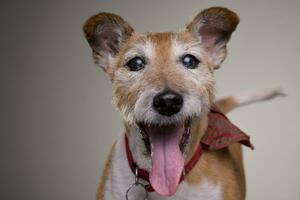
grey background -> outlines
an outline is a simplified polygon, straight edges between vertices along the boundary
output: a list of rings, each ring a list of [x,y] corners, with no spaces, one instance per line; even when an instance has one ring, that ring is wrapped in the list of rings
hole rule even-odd
[[[104,1],[99,0],[73,1],[1,1],[0,12],[1,35],[0,40],[0,86],[1,90],[0,125],[0,200],[71,200],[94,199],[101,171],[112,141],[122,133],[121,118],[111,104],[111,87],[103,72],[92,63],[91,52],[82,34],[82,25],[88,17],[100,11],[108,11],[122,15],[138,32],[179,30],[193,16],[204,8],[215,5],[224,6],[234,10],[240,15],[241,22],[229,45],[229,55],[222,67],[216,74],[218,96],[228,95],[251,89],[262,89],[280,85],[288,91],[289,97],[241,108],[228,116],[244,130],[250,134],[256,147],[255,151],[245,149],[245,157],[248,191],[248,200],[278,199],[300,199],[300,183],[299,116],[299,103],[300,31],[300,1],[262,1],[254,0],[250,1],[176,0],[155,1],[137,0]]]

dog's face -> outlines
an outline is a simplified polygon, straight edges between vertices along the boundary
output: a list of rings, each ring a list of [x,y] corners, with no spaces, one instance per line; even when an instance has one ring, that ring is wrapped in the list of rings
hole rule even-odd
[[[213,86],[212,69],[207,61],[207,56],[196,38],[187,32],[182,34],[168,33],[152,33],[144,35],[135,35],[131,37],[129,42],[124,47],[116,59],[113,81],[114,95],[114,102],[123,114],[126,121],[130,124],[136,123],[147,125],[160,125],[177,123],[178,121],[182,122],[194,116],[199,116],[203,108],[207,108],[211,99]]]
[[[213,74],[214,69],[218,68],[226,56],[226,44],[239,21],[236,14],[224,8],[210,8],[201,12],[189,23],[184,31],[180,33],[157,33],[139,34],[134,32],[130,25],[120,17],[110,13],[101,13],[90,18],[83,27],[87,39],[93,50],[93,56],[95,61],[107,74],[112,81],[114,103],[122,114],[127,126],[141,128],[145,144],[145,149],[148,153],[157,154],[170,151],[170,155],[174,157],[187,151],[187,146],[192,138],[189,132],[192,122],[206,115],[213,100],[214,81]],[[167,195],[171,194],[175,186],[163,189],[161,193]],[[156,168],[154,162],[161,162],[160,158],[152,159],[152,168]],[[183,159],[177,158],[178,165],[182,165]],[[154,182],[162,181],[154,177]],[[165,187],[158,183],[159,187]]]

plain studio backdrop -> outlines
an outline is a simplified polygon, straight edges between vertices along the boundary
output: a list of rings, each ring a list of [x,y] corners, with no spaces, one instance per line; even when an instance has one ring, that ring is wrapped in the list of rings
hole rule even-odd
[[[111,104],[111,87],[110,82],[101,70],[93,64],[90,49],[82,33],[82,25],[87,18],[100,11],[112,12],[124,17],[138,32],[159,31],[178,31],[195,15],[202,9],[212,6],[225,6],[237,12],[241,21],[228,46],[229,54],[221,69],[216,72],[217,88],[217,97],[224,96],[250,90],[258,90],[282,85],[290,96],[241,108],[229,114],[231,120],[251,136],[252,141],[256,148],[254,151],[244,148],[244,156],[247,179],[248,200],[263,200],[267,199],[286,200],[299,200],[300,193],[299,106],[300,98],[298,88],[300,84],[299,74],[300,64],[300,1],[275,1],[248,1],[178,0],[150,1],[142,0],[112,1],[97,0],[71,1],[1,1],[0,16],[1,31],[0,46],[1,115],[0,124],[0,200],[94,200],[100,175],[108,152],[113,141],[123,133],[121,118]]]

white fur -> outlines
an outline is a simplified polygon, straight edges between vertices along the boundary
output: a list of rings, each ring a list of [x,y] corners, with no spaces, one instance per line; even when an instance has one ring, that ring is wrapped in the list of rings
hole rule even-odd
[[[242,105],[249,104],[254,102],[268,100],[273,98],[277,96],[284,96],[286,95],[284,91],[280,88],[274,88],[266,90],[262,91],[252,91],[246,92],[233,96],[233,97],[237,104]]]
[[[141,133],[140,135],[139,133],[139,129],[136,127],[132,127],[130,131],[129,144],[132,154],[133,157],[137,165],[141,168],[149,171],[151,168],[151,158],[149,154],[148,156],[147,150],[144,142],[142,139]],[[146,153],[147,155],[145,155]]]
[[[144,57],[149,59],[153,57],[154,49],[153,43],[152,43],[148,40],[147,40],[142,43],[138,43],[133,45],[129,50],[127,50],[124,56],[124,60],[127,61],[136,56],[139,56]]]
[[[201,111],[201,103],[200,99],[196,96],[188,94],[183,94],[184,103],[179,113],[176,114],[169,117],[170,116],[165,116],[161,115],[156,111],[154,110],[152,106],[153,102],[153,98],[160,92],[154,89],[150,90],[147,90],[142,93],[138,99],[135,106],[134,110],[134,114],[137,121],[141,121],[146,123],[159,124],[168,124],[185,121],[188,117],[196,115],[200,115]]]
[[[146,64],[148,59],[149,60],[153,57],[154,47],[152,43],[148,40],[145,40],[141,42],[136,44],[135,44],[128,49],[125,54],[123,64],[125,65],[128,61],[136,56],[144,57],[146,60]],[[134,84],[134,83],[138,82],[140,83],[142,81],[141,76],[142,75],[144,70],[134,72],[130,71],[124,67],[122,67],[115,71],[115,80],[112,84],[120,83],[124,85],[128,88],[130,89]],[[133,110],[134,108],[133,106],[123,105],[123,107],[120,107],[116,106],[119,110],[122,114],[127,122],[131,125],[133,125],[136,121]],[[115,68],[119,67],[115,64],[117,64],[116,59],[114,63],[113,61],[113,65]],[[116,99],[114,99],[113,102],[116,105]],[[112,87],[115,88],[117,87]]]
[[[126,157],[124,144],[124,140],[122,137],[117,143],[115,147],[115,152],[113,156],[111,169],[108,178],[106,182],[105,189],[104,200],[125,200],[125,195],[127,190],[134,181],[134,176],[130,168]],[[154,192],[149,193],[149,200],[212,200],[222,200],[222,191],[220,185],[217,184],[210,181],[204,177],[200,184],[195,186],[190,186],[184,181],[180,184],[178,189],[174,196],[168,197],[163,197]],[[130,193],[129,200],[140,200],[143,196],[143,190],[136,190]]]
[[[172,53],[175,58],[181,58],[183,55],[188,54],[194,55],[197,59],[201,60],[203,56],[204,53],[202,48],[201,47],[200,41],[197,41],[188,43],[181,41],[175,36],[172,39]]]

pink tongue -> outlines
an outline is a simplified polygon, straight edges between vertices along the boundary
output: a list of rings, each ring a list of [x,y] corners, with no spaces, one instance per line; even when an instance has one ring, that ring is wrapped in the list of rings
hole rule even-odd
[[[152,186],[154,190],[158,193],[163,196],[169,196],[173,195],[176,191],[178,186],[184,166],[184,161],[180,150],[179,145],[181,134],[184,130],[183,124],[176,125],[172,125],[160,127],[146,127],[146,131],[151,139],[152,147],[151,145],[152,156],[152,167],[149,178]]]

